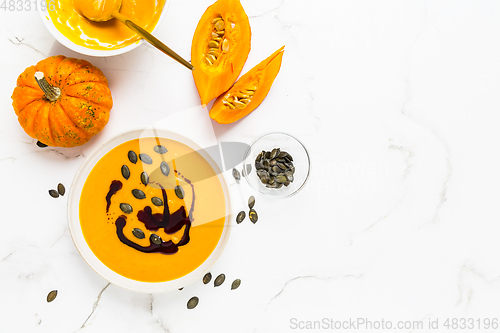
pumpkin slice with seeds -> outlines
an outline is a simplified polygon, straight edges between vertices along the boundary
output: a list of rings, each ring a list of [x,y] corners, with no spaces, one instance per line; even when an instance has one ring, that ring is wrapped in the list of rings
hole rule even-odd
[[[251,32],[248,18],[239,0],[219,0],[206,10],[198,24],[193,37],[191,52],[191,62],[194,67],[193,76],[203,106],[231,87],[241,72],[250,51]]]
[[[258,107],[267,95],[280,69],[285,46],[283,46],[240,78],[230,89],[219,97],[214,103],[210,111],[210,117],[221,124],[228,124],[236,121],[244,117]]]

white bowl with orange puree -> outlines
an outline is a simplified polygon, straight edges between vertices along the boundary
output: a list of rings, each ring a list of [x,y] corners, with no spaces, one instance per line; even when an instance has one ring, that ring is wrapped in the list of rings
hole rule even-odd
[[[46,10],[39,10],[40,15],[47,29],[60,43],[78,53],[93,56],[110,56],[122,54],[134,49],[144,42],[141,38],[130,29],[116,19],[112,19],[106,22],[93,22],[84,17],[74,8],[73,0],[38,0],[38,8]],[[123,0],[119,11],[124,15],[146,30],[152,33],[164,18],[170,0]]]
[[[149,135],[140,129],[117,136],[96,149],[86,160],[77,172],[71,188],[68,209],[70,231],[75,244],[81,255],[93,269],[110,282],[131,290],[150,293],[178,289],[202,278],[223,251],[229,235],[229,218],[230,206],[227,186],[223,175],[209,155],[188,139],[174,133],[158,130]],[[136,162],[129,154],[137,156]]]

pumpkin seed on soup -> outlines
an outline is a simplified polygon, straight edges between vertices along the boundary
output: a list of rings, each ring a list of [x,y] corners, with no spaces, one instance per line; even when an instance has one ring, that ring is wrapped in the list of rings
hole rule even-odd
[[[128,152],[128,157],[131,163],[136,164],[138,159],[137,160],[137,156],[135,152],[131,150],[131,151]]]
[[[195,296],[190,299],[189,300],[187,303],[187,308],[189,309],[193,309],[197,306],[199,302],[199,298]]]
[[[156,245],[160,245],[162,242],[162,241],[161,237],[155,234],[151,234],[150,239],[151,242]]]
[[[127,180],[128,180],[130,176],[130,172],[129,168],[125,165],[122,165],[121,170],[122,176]]]
[[[154,151],[159,154],[164,154],[168,151],[165,147],[161,145],[158,145],[154,147]]]
[[[146,172],[142,172],[141,175],[141,181],[144,185],[148,185],[149,181],[149,177],[147,173]]]
[[[58,291],[56,290],[52,290],[47,296],[47,302],[51,302],[57,297]]]
[[[253,209],[251,209],[249,213],[249,217],[251,221],[251,222],[255,224],[258,220],[258,216],[256,211]]]
[[[48,191],[49,195],[54,198],[58,198],[59,197],[59,193],[55,190],[52,189]]]
[[[240,286],[241,282],[241,280],[239,279],[235,279],[237,280],[234,280],[231,286],[231,290],[235,290],[236,289]]]
[[[132,193],[135,198],[140,199],[145,199],[146,197],[145,193],[141,190],[137,189],[133,189],[135,190],[132,190]]]
[[[225,280],[225,276],[224,274],[220,274],[219,277],[218,275],[214,282],[214,287],[217,287],[223,284]]]
[[[66,190],[63,184],[61,183],[59,183],[57,187],[57,189],[58,193],[62,196],[64,196]]]
[[[153,197],[151,200],[154,205],[157,206],[163,206],[163,200],[158,197]]]
[[[122,203],[120,204],[120,208],[125,214],[129,214],[133,212],[133,209],[131,205],[126,203]]]
[[[161,172],[166,176],[168,176],[170,171],[170,167],[168,165],[164,160],[162,163],[161,161],[160,168]]]
[[[185,195],[183,188],[180,186],[176,186],[175,188],[175,192],[176,196],[180,199],[184,199],[184,195]]]
[[[211,273],[209,271],[208,274],[207,272],[203,278],[203,282],[205,285],[209,283],[211,281],[212,277]]]
[[[142,153],[140,155],[139,153],[139,158],[143,163],[148,164],[148,165],[153,163],[152,159],[149,155]]]
[[[134,228],[132,232],[132,233],[135,237],[139,239],[143,239],[145,238],[145,234],[144,233],[141,229],[137,228]]]

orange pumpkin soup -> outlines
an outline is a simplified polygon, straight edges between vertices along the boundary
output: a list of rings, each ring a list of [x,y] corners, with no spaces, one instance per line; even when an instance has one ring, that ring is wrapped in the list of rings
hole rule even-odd
[[[80,197],[80,223],[85,240],[97,258],[113,271],[130,279],[147,282],[162,282],[177,279],[193,271],[207,259],[216,247],[221,237],[225,221],[225,202],[223,189],[217,174],[205,158],[188,146],[177,141],[163,138],[142,138],[126,142],[111,150],[98,161],[87,178]]]

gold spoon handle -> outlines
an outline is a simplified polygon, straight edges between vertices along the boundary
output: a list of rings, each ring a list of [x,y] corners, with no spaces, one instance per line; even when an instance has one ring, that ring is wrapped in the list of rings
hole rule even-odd
[[[136,32],[136,33],[155,47],[172,58],[180,63],[190,70],[194,70],[194,68],[189,62],[184,59],[171,49],[155,37],[145,30],[137,25],[125,16],[121,14],[117,11],[116,11],[111,15],[120,21],[132,30]]]

